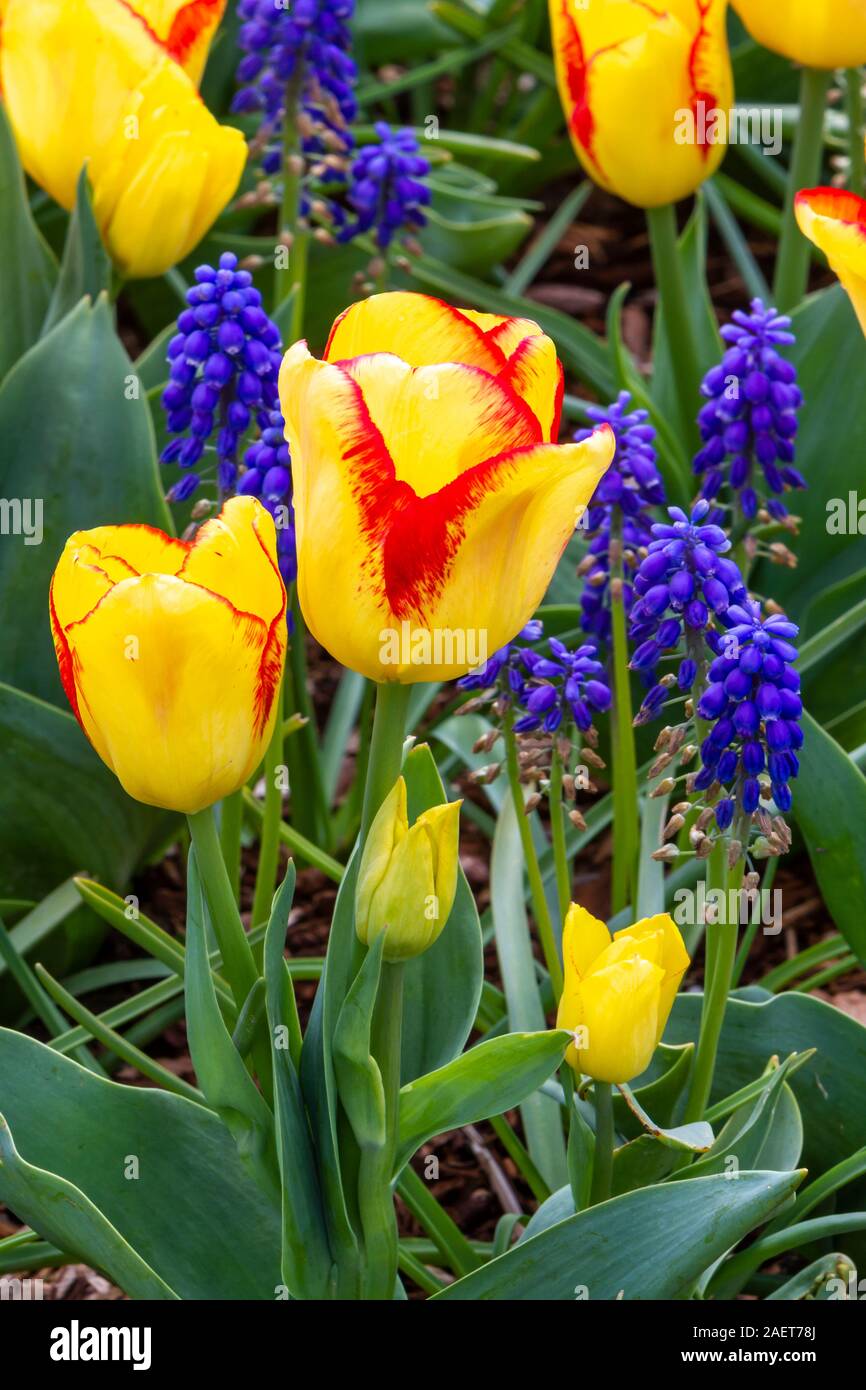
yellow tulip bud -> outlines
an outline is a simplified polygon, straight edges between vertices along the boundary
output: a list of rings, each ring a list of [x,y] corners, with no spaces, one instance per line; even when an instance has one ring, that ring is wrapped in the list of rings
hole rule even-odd
[[[457,886],[459,813],[462,801],[452,802],[424,811],[410,828],[408,823],[406,781],[400,777],[380,808],[372,824],[362,855],[356,892],[356,929],[360,941],[368,946],[385,931],[384,959],[392,962],[411,958],[428,949],[438,939],[451,913]]]
[[[837,276],[850,297],[862,329],[866,335],[866,200],[846,190],[830,188],[817,188],[798,192],[795,201],[795,214],[802,233],[825,253],[831,268]]]
[[[576,1072],[603,1082],[623,1084],[644,1072],[662,1035],[689,958],[678,929],[667,914],[644,919],[610,937],[607,926],[574,903],[566,917],[563,936],[565,982],[557,1017],[557,1027],[575,1032],[575,1043],[567,1048],[566,1059]]]
[[[733,6],[754,39],[766,47],[807,67],[827,69],[858,66],[866,61],[866,7],[861,0],[783,0],[733,0]]]
[[[733,81],[725,29],[727,0],[668,0],[664,7],[648,5],[642,0],[591,0],[549,0],[554,57],[559,90],[574,148],[584,168],[596,183],[639,207],[650,208],[679,200],[693,193],[716,170],[724,154],[733,99]]]
[[[521,630],[542,600],[554,570],[614,452],[613,433],[604,426],[583,443],[558,446],[563,376],[554,345],[533,322],[453,309],[442,301],[416,294],[391,292],[357,303],[336,321],[322,362],[298,342],[284,357],[279,390],[292,454],[300,603],[309,629],[341,663],[381,683],[455,679],[483,663]]]
[[[76,718],[95,749],[132,797],[148,804],[192,814],[241,788],[260,763],[277,719],[286,641],[286,594],[276,561],[276,534],[272,518],[255,498],[236,497],[187,544],[144,525],[105,526],[71,536],[54,573],[50,594],[51,626],[62,682]]]
[[[225,0],[199,0],[184,4],[170,0],[5,0],[0,37],[0,86],[25,170],[65,208],[73,207],[79,174],[87,163],[97,223],[109,253],[124,276],[158,276],[194,249],[236,190],[246,161],[246,144],[240,131],[219,125],[200,98],[195,83],[203,67],[209,41],[222,13]]]

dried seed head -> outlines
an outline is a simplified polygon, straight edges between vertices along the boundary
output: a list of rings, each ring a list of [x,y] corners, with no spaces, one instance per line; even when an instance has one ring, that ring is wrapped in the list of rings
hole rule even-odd
[[[678,858],[680,854],[679,850],[675,845],[669,844],[652,853],[651,858],[656,861],[667,862],[672,862]]]
[[[649,794],[650,798],[657,798],[668,795],[673,791],[676,784],[674,779],[666,778],[654,789]]]
[[[685,824],[685,818],[680,814],[674,814],[670,818],[664,828],[661,836],[665,840],[671,839],[678,834]]]

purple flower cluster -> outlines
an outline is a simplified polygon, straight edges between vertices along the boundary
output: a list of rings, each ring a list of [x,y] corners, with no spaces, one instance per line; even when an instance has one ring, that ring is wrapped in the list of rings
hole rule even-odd
[[[615,513],[621,516],[620,533],[623,547],[624,601],[626,612],[630,611],[634,595],[631,581],[636,567],[635,551],[649,542],[651,521],[646,508],[665,503],[664,485],[657,466],[654,443],[655,431],[644,409],[629,409],[631,398],[628,392],[621,392],[616,401],[604,407],[588,406],[587,414],[594,427],[605,422],[613,428],[616,439],[616,451],[613,463],[601,481],[589,505],[582,525],[592,535],[585,571],[585,581],[581,599],[583,629],[604,643],[609,640],[611,628],[609,584],[610,574],[610,546]],[[576,431],[575,440],[580,442],[592,433],[592,428]]]
[[[168,344],[169,380],[162,397],[169,433],[176,436],[162,452],[162,463],[175,463],[187,473],[171,492],[172,500],[183,501],[195,492],[203,475],[196,471],[215,432],[216,478],[220,493],[229,492],[237,478],[237,453],[241,439],[256,421],[265,428],[273,411],[279,409],[278,376],[281,358],[280,332],[263,309],[261,293],[253,287],[251,273],[237,268],[238,260],[233,253],[222,254],[218,268],[202,265],[195,272],[196,283],[187,293],[187,307],[178,318],[178,331]]]
[[[793,666],[798,654],[792,643],[799,628],[781,614],[762,619],[759,605],[747,598],[727,608],[725,632],[709,634],[710,645],[717,654],[708,671],[709,682],[697,705],[697,715],[713,724],[701,746],[702,767],[695,779],[695,790],[702,791],[719,782],[727,793],[715,806],[715,819],[720,830],[727,830],[738,813],[749,817],[760,807],[762,774],[768,774],[774,804],[784,815],[792,806],[791,782],[799,773],[798,751],[802,746],[800,679]]]
[[[290,450],[285,439],[284,421],[280,409],[272,411],[260,437],[251,444],[244,454],[244,470],[238,482],[237,489],[238,494],[256,496],[275,519],[277,530],[277,558],[284,581],[288,586],[297,578],[297,568]]]
[[[516,639],[499,650],[482,666],[457,681],[458,688],[469,691],[483,691],[494,690],[500,698],[504,697],[510,703],[522,700],[525,687],[525,671],[521,660],[524,650]],[[539,641],[543,635],[543,622],[534,618],[517,634],[520,641],[528,643]]]
[[[387,123],[379,122],[375,128],[379,143],[362,147],[351,166],[348,198],[357,215],[357,221],[343,229],[339,239],[346,240],[375,229],[377,245],[386,250],[399,230],[423,227],[427,220],[423,209],[430,203],[431,193],[426,183],[419,181],[429,177],[430,164],[419,152],[419,144],[413,131],[406,129],[393,131]]]
[[[723,619],[731,604],[747,599],[746,589],[737,565],[725,557],[732,545],[722,528],[707,522],[710,504],[704,500],[697,502],[690,516],[677,507],[668,508],[670,523],[652,525],[648,551],[634,578],[635,599],[631,611],[630,639],[638,644],[630,662],[633,669],[643,672],[653,671],[662,653],[676,648],[685,634],[706,632],[713,619]],[[681,691],[690,691],[697,677],[697,664],[687,642],[687,652],[678,669],[677,683]],[[644,720],[656,712],[668,694],[665,684],[657,684],[647,693],[642,709]]]
[[[751,312],[735,311],[732,322],[720,331],[729,346],[721,362],[706,375],[701,390],[707,401],[697,417],[704,446],[694,460],[694,472],[702,477],[701,495],[712,501],[726,485],[736,497],[744,519],[751,520],[762,503],[778,521],[789,515],[781,496],[788,489],[805,488],[805,480],[793,465],[801,394],[794,365],[780,354],[777,348],[795,343],[790,319],[764,307],[760,298],[751,302]]]
[[[355,0],[292,0],[290,7],[275,4],[273,0],[239,0],[238,11],[241,22],[238,41],[244,54],[237,71],[238,90],[233,103],[234,112],[261,112],[268,137],[275,137],[267,149],[264,160],[265,171],[272,174],[280,168],[279,132],[285,113],[287,89],[293,80],[299,84],[300,107],[312,124],[337,135],[343,148],[351,147],[351,138],[345,129],[358,112],[354,89],[357,72],[351,55],[352,39],[350,26]],[[319,134],[309,135],[305,143],[305,154],[322,154],[326,147]]]
[[[581,732],[586,732],[592,725],[594,712],[605,712],[610,708],[612,699],[603,664],[599,660],[595,642],[585,643],[572,652],[557,638],[549,638],[549,657],[528,649],[521,653],[521,661],[528,675],[519,701],[526,712],[514,724],[515,733],[529,732],[542,728],[547,733],[554,733],[571,718]]]

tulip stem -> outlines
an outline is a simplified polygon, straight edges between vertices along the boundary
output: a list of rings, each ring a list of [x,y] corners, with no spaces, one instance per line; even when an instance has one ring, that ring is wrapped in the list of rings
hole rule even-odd
[[[861,198],[864,193],[864,183],[866,183],[866,149],[864,149],[864,109],[863,90],[864,72],[862,68],[856,67],[848,70],[846,74],[846,102],[849,125],[849,145],[850,155],[849,188]]]
[[[710,1098],[717,1053],[729,992],[732,987],[738,940],[738,921],[708,923],[705,941],[705,978],[700,1030],[690,1090],[684,1118],[687,1123],[702,1119]],[[742,857],[732,872],[727,865],[728,840],[722,838],[714,851],[709,864],[708,890],[721,889],[722,915],[726,917],[731,889],[740,890],[746,861]],[[733,836],[745,844],[748,831],[738,825]]]
[[[616,507],[612,523],[609,552],[614,686],[614,815],[612,905],[613,915],[636,901],[639,839],[639,804],[626,615],[624,597],[624,568],[621,511]]]
[[[508,778],[525,861],[536,924],[555,999],[558,1003],[563,987],[563,972],[553,924],[547,902],[540,867],[533,840],[530,820],[526,813],[523,786],[521,782],[516,738],[509,718],[505,727],[506,761]]]
[[[592,1205],[606,1201],[611,1196],[615,1135],[612,1084],[596,1081],[592,1084],[596,1119],[595,1144],[591,1197]]]
[[[220,838],[222,851],[235,901],[239,901],[241,871],[240,858],[244,806],[242,789],[223,799],[220,808]]]
[[[264,768],[265,796],[251,922],[255,926],[268,921],[276,885],[279,865],[283,791],[280,782],[283,765],[283,744],[282,721],[283,702],[281,686],[276,698],[278,706],[275,726],[265,754]]]
[[[363,845],[376,814],[400,774],[407,713],[411,686],[395,683],[377,684],[375,712],[363,806],[360,841]]]
[[[675,209],[671,203],[660,207],[647,209],[646,213],[654,272],[664,318],[665,332],[670,351],[670,361],[678,400],[682,440],[688,445],[697,444],[697,415],[700,403],[699,386],[700,363],[679,247]]]
[[[571,871],[568,857],[565,824],[565,814],[562,802],[563,762],[554,739],[551,764],[549,795],[550,818],[560,915],[560,927],[564,922],[571,902]]]
[[[801,74],[800,99],[800,114],[788,176],[785,206],[773,288],[776,307],[783,312],[788,312],[800,303],[807,289],[811,247],[799,230],[794,213],[795,196],[800,190],[813,187],[820,179],[823,145],[823,127],[827,92],[831,78],[831,72],[804,67]]]
[[[187,817],[200,874],[210,912],[212,923],[223,962],[223,968],[238,1009],[242,1008],[258,977],[252,950],[242,924],[218,837],[212,807]]]
[[[304,72],[304,64],[299,62],[287,85],[283,129],[283,194],[280,212],[279,238],[289,251],[288,282],[283,293],[280,278],[284,271],[276,271],[275,312],[290,298],[292,299],[288,333],[283,335],[292,344],[302,336],[305,309],[310,233],[301,216],[304,156],[299,121],[299,114]]]
[[[379,1067],[382,1080],[385,1106],[385,1144],[381,1147],[362,1150],[358,1182],[359,1205],[364,1237],[366,1261],[365,1298],[389,1300],[393,1298],[397,1273],[398,1235],[391,1183],[397,1144],[397,1131],[401,1072],[404,962],[384,962],[374,1014],[371,1041],[371,1052]]]

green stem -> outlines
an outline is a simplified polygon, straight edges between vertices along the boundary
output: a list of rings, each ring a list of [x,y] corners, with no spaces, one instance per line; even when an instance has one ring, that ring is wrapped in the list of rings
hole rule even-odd
[[[282,687],[278,695],[278,710],[273,732],[265,754],[264,768],[265,796],[251,922],[255,926],[269,919],[279,869],[280,833],[282,814],[283,791],[280,782],[282,773],[284,744],[282,725]]]
[[[222,801],[220,809],[220,839],[222,851],[235,900],[239,902],[241,871],[241,845],[244,801],[242,788]]]
[[[288,83],[283,124],[283,195],[280,212],[280,234],[291,238],[287,279],[284,284],[282,277],[287,273],[278,271],[275,280],[275,313],[291,297],[292,301],[290,321],[284,338],[293,343],[302,336],[306,299],[306,285],[309,257],[310,229],[303,224],[300,216],[303,191],[303,176],[295,166],[302,165],[304,159],[299,121],[303,76],[303,65],[298,63],[296,73]]]
[[[55,1039],[66,1032],[66,1021],[54,1002],[43,987],[30,965],[17,951],[4,921],[0,917],[0,959],[6,966],[12,978],[47,1029],[51,1038]],[[105,1070],[91,1055],[87,1047],[82,1043],[75,1048],[76,1060],[97,1075],[105,1075]]]
[[[534,914],[541,944],[555,999],[559,1000],[563,987],[563,973],[553,925],[545,894],[543,881],[533,840],[530,822],[526,814],[523,788],[520,778],[516,738],[507,720],[505,733],[507,774],[521,841],[530,888]]]
[[[397,1186],[400,1195],[411,1213],[432,1239],[443,1262],[459,1277],[477,1269],[483,1262],[451,1217],[439,1203],[427,1184],[408,1163],[400,1175]]]
[[[700,1030],[689,1095],[684,1118],[687,1123],[702,1119],[710,1098],[719,1040],[721,1034],[728,997],[732,984],[737,951],[738,922],[708,923],[706,933],[705,978]],[[721,890],[723,896],[722,915],[727,916],[730,889],[738,890],[742,883],[745,861],[741,858],[735,869],[729,872],[727,865],[727,841],[722,838],[709,861],[708,890]],[[746,839],[739,826],[733,837]]]
[[[242,924],[218,837],[212,807],[187,816],[199,870],[223,964],[223,971],[231,989],[238,1011],[242,1008],[258,977],[253,953]]]
[[[615,1138],[612,1084],[595,1081],[593,1087],[593,1093],[596,1118],[595,1149],[591,1195],[592,1205],[605,1201],[610,1197],[612,1181],[613,1156]]]
[[[797,192],[819,183],[823,145],[823,128],[826,98],[832,74],[823,70],[804,68],[801,74],[800,99],[800,115],[787,182],[786,199],[773,288],[776,307],[784,313],[796,307],[804,296],[807,286],[810,257],[809,242],[799,231],[794,212],[794,203]]]
[[[560,927],[564,924],[571,902],[571,871],[568,856],[565,823],[565,813],[562,801],[563,763],[555,742],[552,753],[549,800],[552,839],[560,915]]]
[[[297,755],[289,762],[292,773],[292,818],[300,832],[308,838],[316,840],[326,851],[332,848],[329,803],[323,780],[315,714],[309,692],[305,637],[306,630],[296,591],[292,596],[291,607],[293,629],[289,647],[289,669],[287,673],[287,697],[289,692],[296,708],[285,712],[291,714],[299,712],[307,722],[294,736],[293,752],[297,749]]]
[[[358,1180],[359,1206],[365,1253],[365,1299],[393,1300],[397,1270],[398,1235],[391,1183],[396,1152],[401,1066],[404,962],[384,962],[372,1029],[371,1052],[379,1067],[382,1079],[385,1105],[385,1144],[379,1147],[364,1149],[361,1156]]]
[[[622,516],[617,507],[613,520],[610,539],[611,611],[613,647],[614,747],[614,843],[612,897],[613,915],[637,901],[638,852],[640,839],[638,787],[629,663],[629,656],[623,583]]]
[[[376,703],[364,797],[360,839],[363,844],[375,816],[400,774],[407,713],[411,686],[394,683],[377,685]]]
[[[700,403],[699,388],[700,364],[679,248],[675,210],[672,204],[646,210],[654,273],[664,317],[665,330],[670,349],[671,362],[678,401],[682,438],[686,443],[697,439],[696,419]]]
[[[864,148],[864,111],[863,88],[864,73],[862,68],[852,68],[846,72],[846,103],[849,125],[849,141],[850,157],[849,188],[859,196],[863,196],[866,179],[866,148]]]

